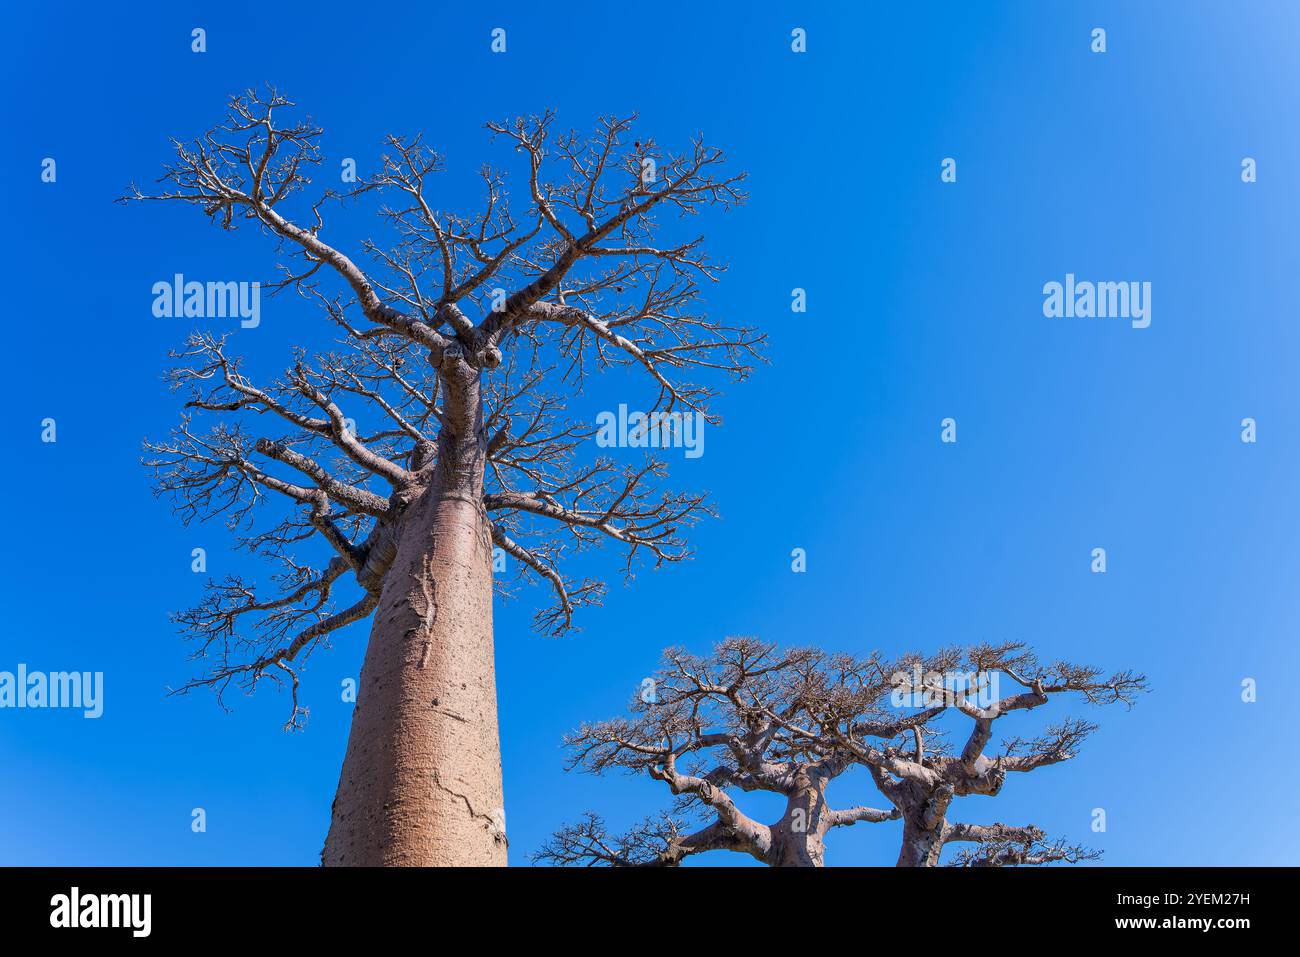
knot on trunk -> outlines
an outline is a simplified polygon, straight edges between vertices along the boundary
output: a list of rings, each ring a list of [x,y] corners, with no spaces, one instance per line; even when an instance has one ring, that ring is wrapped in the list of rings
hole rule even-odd
[[[420,440],[415,445],[410,454],[409,461],[409,471],[420,472],[434,462],[436,455],[436,444],[427,440]]]

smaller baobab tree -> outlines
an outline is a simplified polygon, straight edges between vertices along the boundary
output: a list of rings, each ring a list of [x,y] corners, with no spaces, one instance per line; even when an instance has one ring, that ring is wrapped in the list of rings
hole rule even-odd
[[[564,827],[533,857],[537,863],[625,866],[676,866],[690,855],[721,849],[745,853],[770,866],[823,866],[827,836],[834,828],[901,819],[904,825],[898,866],[935,866],[946,844],[964,845],[951,863],[972,866],[1030,865],[1094,859],[1098,853],[1063,841],[1049,841],[1038,827],[954,823],[946,816],[956,796],[999,794],[1009,773],[1021,773],[1069,760],[1096,725],[1068,717],[1036,738],[1005,738],[1000,755],[987,754],[997,720],[1047,703],[1052,696],[1077,695],[1093,704],[1128,703],[1145,688],[1145,677],[1126,671],[1104,677],[1100,670],[1063,662],[1045,667],[1021,644],[981,645],[889,660],[876,653],[862,658],[810,649],[781,650],[751,638],[733,638],[720,643],[708,658],[669,649],[660,672],[632,702],[632,716],[585,725],[566,738],[571,767],[601,773],[617,767],[664,782],[677,800],[673,811],[650,818],[626,834],[610,835],[601,817],[589,812],[581,822]],[[828,785],[857,765],[867,768],[887,806],[829,806]],[[746,814],[736,801],[739,791],[781,794],[786,804],[778,820],[764,824]],[[953,715],[973,721],[958,751],[950,750],[942,718]],[[1002,697],[998,688],[1008,680],[1023,690]],[[690,815],[705,819],[697,830],[686,825]]]

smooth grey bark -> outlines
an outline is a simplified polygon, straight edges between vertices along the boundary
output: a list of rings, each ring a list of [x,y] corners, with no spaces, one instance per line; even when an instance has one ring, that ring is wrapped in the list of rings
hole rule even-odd
[[[824,837],[831,825],[825,794],[825,782],[814,783],[804,769],[799,770],[795,789],[787,796],[787,804],[782,819],[771,827],[771,849],[768,855],[768,864],[780,867],[822,867],[825,860],[825,848]]]

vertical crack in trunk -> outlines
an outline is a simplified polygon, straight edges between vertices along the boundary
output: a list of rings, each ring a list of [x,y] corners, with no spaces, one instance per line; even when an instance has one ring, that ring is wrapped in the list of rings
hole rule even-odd
[[[365,657],[349,739],[322,859],[325,865],[483,866],[507,863],[494,666],[490,527],[481,503],[484,449],[477,385],[472,382],[459,429],[444,428],[426,483],[397,520],[395,558],[384,582]]]

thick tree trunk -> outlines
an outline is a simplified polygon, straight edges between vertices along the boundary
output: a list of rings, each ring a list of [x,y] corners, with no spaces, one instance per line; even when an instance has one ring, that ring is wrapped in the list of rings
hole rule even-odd
[[[771,827],[772,842],[768,857],[771,865],[777,867],[824,867],[824,836],[828,827],[824,786],[812,783],[806,774],[801,773],[797,779],[797,789],[788,796],[786,809],[781,822]]]
[[[363,666],[350,735],[322,859],[324,865],[505,865],[506,845],[494,668],[490,531],[481,501],[484,440],[475,384],[468,421],[461,437],[444,428],[427,487],[409,504],[399,520],[396,554],[384,582]]]
[[[926,828],[920,823],[905,817],[902,845],[897,863],[898,867],[930,867],[937,866],[942,848],[941,831],[944,826],[941,822],[937,828]]]
[[[787,832],[775,835],[769,857],[771,866],[780,867],[824,867],[824,845],[820,835],[810,834],[796,834]]]

